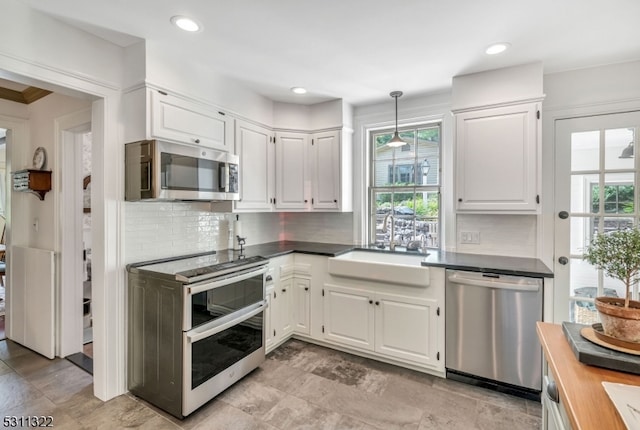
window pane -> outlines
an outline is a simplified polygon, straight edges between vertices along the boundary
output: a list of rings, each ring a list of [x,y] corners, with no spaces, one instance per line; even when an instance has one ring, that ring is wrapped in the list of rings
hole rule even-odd
[[[595,170],[599,170],[599,131],[593,131],[572,133],[571,138],[571,171]]]
[[[634,169],[633,149],[634,135],[634,128],[623,128],[621,129],[615,129],[605,130],[605,169]]]
[[[633,172],[627,173],[610,173],[605,175],[604,202],[604,207],[605,213],[630,214],[634,214],[635,189],[634,184],[635,176]]]
[[[599,210],[599,204],[598,193],[594,191],[594,187],[598,187],[599,175],[571,175],[571,213],[588,213],[593,212],[597,213]]]
[[[373,152],[373,156],[375,160],[391,160],[393,156],[394,152],[393,148],[386,145],[389,142],[393,136],[393,133],[383,133],[381,134],[374,134],[372,138],[374,151]]]
[[[422,180],[418,179],[418,184],[429,185],[439,185],[439,177],[440,139],[440,131],[439,127],[418,130],[417,153],[417,164],[421,166]]]
[[[590,218],[578,217],[570,217],[570,255],[582,255],[586,246],[590,242],[591,227],[594,221]]]

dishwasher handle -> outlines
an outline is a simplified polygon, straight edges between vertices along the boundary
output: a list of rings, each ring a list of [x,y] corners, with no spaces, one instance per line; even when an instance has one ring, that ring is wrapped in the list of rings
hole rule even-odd
[[[493,280],[483,280],[470,278],[459,274],[454,273],[454,274],[449,275],[448,280],[457,284],[499,289],[512,290],[526,292],[535,292],[539,291],[540,287],[539,283],[531,284],[522,284],[505,281],[498,278],[490,278]]]

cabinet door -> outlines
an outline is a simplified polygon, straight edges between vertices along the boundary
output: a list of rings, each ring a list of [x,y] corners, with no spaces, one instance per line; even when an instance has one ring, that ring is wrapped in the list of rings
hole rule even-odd
[[[276,334],[275,329],[275,325],[273,320],[277,310],[274,310],[275,303],[273,299],[274,288],[268,288],[265,294],[267,302],[267,308],[264,314],[265,336],[265,346],[266,352],[270,352],[270,350],[274,347]]]
[[[303,133],[284,133],[276,135],[276,209],[304,209],[308,208],[309,184],[309,176],[307,164],[308,140],[308,135]]]
[[[340,286],[325,284],[324,291],[324,331],[325,339],[338,343],[368,350],[374,350],[374,307],[372,294],[365,290]]]
[[[293,297],[294,293],[293,284],[293,278],[280,279],[280,283],[275,292],[275,296],[278,303],[278,320],[277,337],[276,342],[292,334],[294,330],[293,315]]]
[[[235,150],[240,159],[240,201],[236,202],[235,206],[237,210],[268,211],[273,210],[273,202],[275,195],[275,139],[272,132],[265,128],[242,121],[236,121]]]
[[[340,133],[336,131],[332,131],[313,135],[312,140],[310,163],[310,168],[312,175],[312,208],[321,210],[334,209],[339,209],[341,173],[340,146]]]
[[[196,144],[229,152],[233,152],[233,121],[227,117],[224,113],[206,109],[205,107],[170,95],[151,91],[151,135],[155,138],[172,140],[187,143]]]
[[[293,308],[294,326],[295,333],[310,335],[310,290],[311,280],[304,278],[293,278],[293,290],[294,304]]]
[[[375,298],[376,319],[375,338],[375,351],[389,356],[422,364],[438,364],[439,356],[437,349],[438,319],[438,300],[425,299],[378,293]]]
[[[496,212],[505,211],[516,212],[520,211],[535,212],[538,207],[537,167],[538,163],[538,103],[526,104],[467,112],[456,115],[456,150],[457,154],[456,177],[457,210],[462,211]]]

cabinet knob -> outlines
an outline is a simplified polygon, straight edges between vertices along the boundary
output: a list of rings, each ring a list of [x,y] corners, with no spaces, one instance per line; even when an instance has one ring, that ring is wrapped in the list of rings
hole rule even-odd
[[[285,293],[286,291],[286,289],[282,289],[282,292]]]
[[[334,199],[334,203],[337,203],[337,199]]]
[[[379,306],[380,302],[378,301],[376,301],[375,304],[377,306]]]
[[[305,287],[304,290],[307,291],[309,290],[309,287]]]
[[[464,200],[462,198],[458,198],[458,202],[462,202]]]
[[[369,304],[373,304],[373,300],[369,300]]]
[[[306,203],[309,201],[306,199],[303,201]]]
[[[200,143],[200,139],[196,138],[198,139],[195,139],[195,143]]]
[[[269,282],[273,280],[272,276],[271,275],[267,275],[269,276],[266,276],[266,282]]]

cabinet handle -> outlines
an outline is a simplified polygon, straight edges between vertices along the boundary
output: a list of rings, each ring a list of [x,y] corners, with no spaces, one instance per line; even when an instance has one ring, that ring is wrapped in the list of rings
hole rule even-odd
[[[198,139],[195,139],[195,143],[200,143],[200,139],[196,138]]]
[[[273,280],[272,275],[268,275],[266,278],[266,282],[269,282]]]

